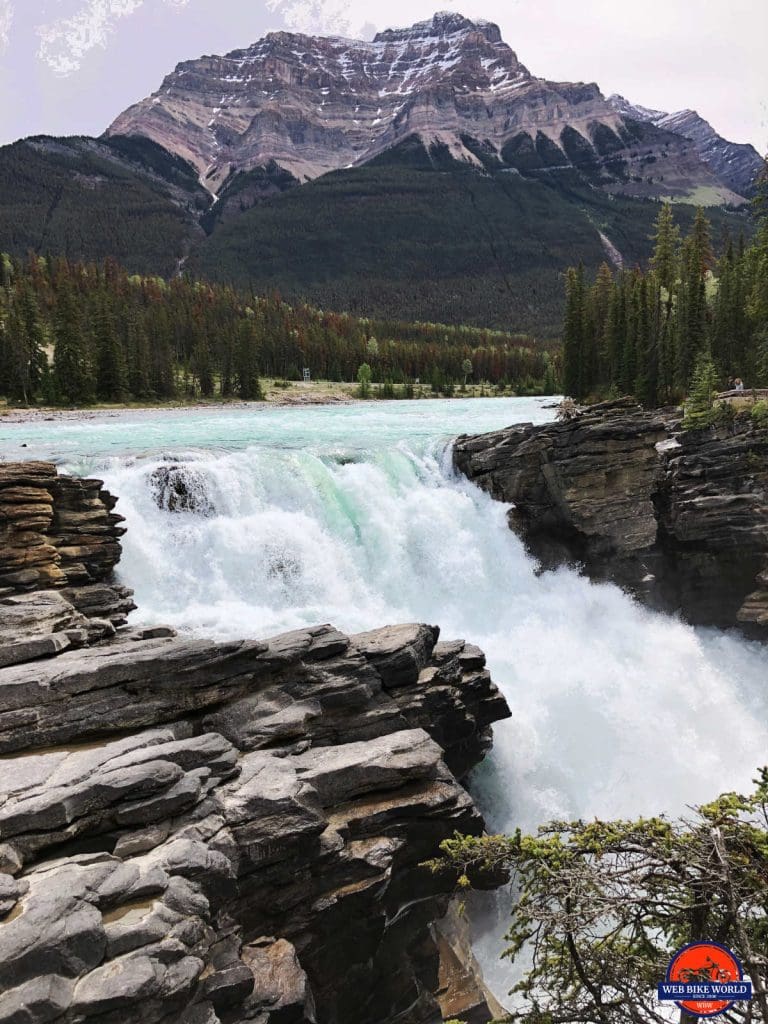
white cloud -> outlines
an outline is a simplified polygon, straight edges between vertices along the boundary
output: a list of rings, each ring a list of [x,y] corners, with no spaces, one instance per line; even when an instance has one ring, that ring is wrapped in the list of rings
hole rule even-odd
[[[356,28],[350,20],[351,0],[266,0],[267,9],[280,13],[286,25],[290,30],[307,34],[348,35]]]
[[[0,0],[0,53],[4,51],[8,44],[10,36],[10,32],[13,20],[13,9],[12,0]]]
[[[62,18],[36,27],[39,40],[38,57],[52,68],[59,75],[66,76],[78,71],[86,54],[97,46],[105,46],[120,19],[131,15],[144,5],[145,0],[85,0],[72,16]],[[180,10],[188,5],[189,0],[162,0],[166,6]]]

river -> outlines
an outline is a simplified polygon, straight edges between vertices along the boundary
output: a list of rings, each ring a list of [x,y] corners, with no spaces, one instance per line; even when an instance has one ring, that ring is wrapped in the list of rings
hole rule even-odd
[[[552,816],[612,816],[673,812],[730,788],[747,787],[768,753],[768,649],[734,634],[692,628],[673,618],[645,610],[612,585],[595,585],[568,569],[541,575],[506,524],[506,508],[451,471],[449,438],[525,421],[544,422],[553,415],[541,399],[457,399],[300,408],[183,410],[0,425],[0,453],[6,458],[53,458],[64,471],[100,476],[119,498],[118,510],[128,522],[119,577],[136,591],[138,623],[168,623],[195,634],[215,637],[266,636],[307,624],[330,622],[348,633],[405,620],[440,624],[444,639],[463,637],[484,648],[492,674],[513,709],[513,720],[496,725],[494,753],[472,778],[472,789],[492,829],[532,828]],[[152,471],[174,458],[187,466],[188,482],[208,506],[209,515],[161,511],[154,498]],[[488,969],[500,948],[499,933],[477,946]],[[499,991],[508,979],[493,969]]]

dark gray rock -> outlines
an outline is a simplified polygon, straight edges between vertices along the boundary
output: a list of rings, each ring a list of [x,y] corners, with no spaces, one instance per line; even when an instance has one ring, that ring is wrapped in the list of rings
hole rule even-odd
[[[56,975],[41,975],[12,989],[0,993],[0,1019],[6,1024],[45,1024],[59,1019],[71,1004],[73,985],[72,981]]]
[[[690,622],[725,627],[738,626],[764,640],[768,623],[768,587],[762,575],[768,565],[768,429],[755,427],[749,415],[739,415],[729,428],[682,432],[679,421],[642,410],[629,399],[592,407],[569,422],[512,427],[492,434],[458,438],[454,447],[454,465],[499,500],[513,504],[509,522],[546,569],[567,562],[582,564],[592,578],[614,580],[653,607],[681,612]]]

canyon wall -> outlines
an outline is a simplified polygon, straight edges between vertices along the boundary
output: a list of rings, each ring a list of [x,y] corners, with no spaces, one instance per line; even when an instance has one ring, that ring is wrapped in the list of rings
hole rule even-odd
[[[111,579],[119,554],[120,519],[101,483],[58,477],[53,466],[29,463],[0,465],[0,622],[0,1024],[91,1021],[101,1024],[237,1024],[331,1024],[440,1021],[439,998],[476,1022],[492,1016],[475,985],[449,991],[451,944],[437,929],[450,904],[455,879],[432,874],[421,866],[454,831],[479,834],[484,823],[461,781],[491,747],[491,723],[510,715],[477,649],[462,641],[440,642],[437,627],[410,623],[348,637],[327,624],[260,641],[215,642],[182,637],[165,627],[142,629],[124,625],[132,596]]]
[[[580,563],[594,579],[615,581],[652,606],[683,615],[690,623],[740,628],[759,638],[768,637],[768,429],[756,426],[748,413],[737,416],[730,427],[684,432],[677,417],[642,410],[631,398],[591,407],[568,422],[515,426],[489,434],[458,438],[454,448],[455,467],[499,500],[511,503],[510,523],[546,568],[567,562]]]

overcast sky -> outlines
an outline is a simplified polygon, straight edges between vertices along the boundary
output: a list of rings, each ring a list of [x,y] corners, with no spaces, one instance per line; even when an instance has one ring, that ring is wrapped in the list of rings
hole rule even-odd
[[[768,148],[768,1],[757,0],[643,0],[637,3],[618,0],[393,0],[373,6],[369,0],[0,0],[0,144],[31,134],[98,134],[128,105],[154,91],[165,74],[181,60],[246,46],[271,30],[284,29],[370,38],[375,31],[429,17],[440,8],[497,21],[507,42],[534,74],[553,80],[596,81],[605,93],[618,92],[634,102],[669,111],[694,107],[726,137],[737,142],[751,141],[762,153]]]

